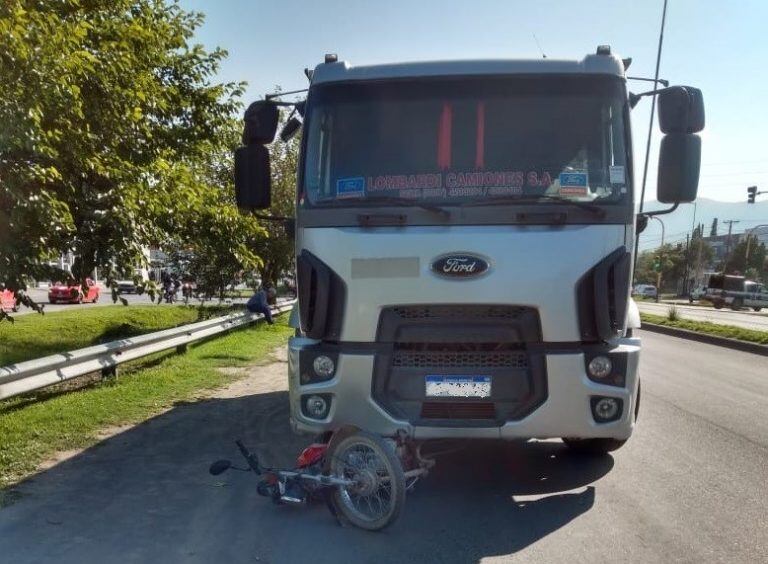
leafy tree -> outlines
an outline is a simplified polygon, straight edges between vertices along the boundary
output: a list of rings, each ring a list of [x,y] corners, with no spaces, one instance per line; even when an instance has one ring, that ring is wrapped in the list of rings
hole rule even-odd
[[[112,0],[108,3],[77,0],[6,0],[0,8],[0,140],[0,280],[15,290],[23,290],[32,279],[45,279],[52,275],[45,262],[70,249],[77,256],[72,273],[82,280],[97,267],[105,270],[134,264],[142,259],[141,247],[166,239],[169,228],[183,231],[180,224],[189,219],[194,206],[220,204],[225,196],[208,197],[214,188],[194,175],[217,146],[237,107],[242,84],[211,82],[226,52],[189,44],[195,30],[202,23],[202,15],[183,11],[176,3],[163,0]],[[232,226],[232,209],[201,211],[194,224],[198,229],[214,229],[216,221],[224,222],[223,233]],[[241,254],[237,239],[230,251]]]
[[[272,205],[269,212],[271,216],[282,217],[293,217],[296,194],[296,175],[299,158],[300,137],[298,135],[286,143],[276,141],[270,148],[272,163]],[[287,232],[285,220],[271,220],[263,222],[267,232],[267,237],[261,242],[260,253],[263,263],[260,272],[263,284],[268,284],[276,287],[281,276],[284,272],[292,270],[294,259],[294,242]]]
[[[677,290],[678,284],[684,275],[685,265],[685,245],[681,243],[667,244],[653,250],[643,251],[638,257],[635,279],[638,283],[657,285],[658,266],[660,267],[662,284],[659,293],[663,290],[668,292]]]
[[[759,277],[763,271],[766,259],[767,253],[765,244],[759,242],[756,236],[748,235],[737,244],[726,261],[725,268],[725,272],[745,274],[749,270],[752,277]]]
[[[240,214],[235,204],[232,173],[234,149],[239,142],[240,122],[232,119],[223,130],[217,147],[211,147],[206,159],[199,159],[191,165],[181,164],[175,167],[176,182],[186,195],[183,206],[178,214],[160,222],[170,238],[164,243],[171,253],[171,261],[180,276],[194,280],[200,293],[207,298],[215,296],[223,299],[226,288],[240,282],[249,273],[262,266],[261,254],[267,233],[255,217]]]

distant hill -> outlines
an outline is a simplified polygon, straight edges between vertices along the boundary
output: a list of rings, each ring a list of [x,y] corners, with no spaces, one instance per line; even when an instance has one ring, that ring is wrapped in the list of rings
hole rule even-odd
[[[705,227],[704,232],[707,237],[710,233],[711,226],[714,218],[718,218],[718,234],[727,234],[728,226],[722,222],[731,219],[740,221],[733,224],[733,233],[740,233],[761,224],[768,224],[768,200],[764,199],[753,204],[747,204],[745,195],[745,202],[724,202],[702,198],[698,199],[696,207],[696,224],[703,223]],[[685,242],[687,234],[691,234],[693,224],[694,204],[681,204],[676,211],[670,214],[659,216],[665,225],[665,243],[679,241]],[[640,236],[639,250],[651,249],[659,246],[661,239],[661,226],[657,220],[651,219],[647,228]],[[648,211],[670,207],[654,201],[645,204],[644,210]]]

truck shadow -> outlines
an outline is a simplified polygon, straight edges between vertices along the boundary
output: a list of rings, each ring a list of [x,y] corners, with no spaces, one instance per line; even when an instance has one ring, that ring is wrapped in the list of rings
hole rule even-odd
[[[180,404],[164,414],[110,438],[33,477],[13,489],[14,504],[0,510],[0,551],[9,561],[106,562],[194,562],[229,561],[298,562],[312,555],[312,562],[478,562],[484,557],[516,553],[589,511],[595,501],[595,488],[590,485],[612,469],[612,457],[584,458],[570,454],[560,442],[506,443],[482,442],[441,457],[431,475],[417,485],[408,498],[401,520],[378,535],[338,525],[321,503],[308,509],[277,507],[257,495],[254,475],[233,471],[215,478],[206,471],[212,460],[228,457],[240,465],[233,439],[240,438],[256,449],[265,464],[290,466],[309,439],[293,435],[288,424],[287,393],[274,392],[244,397]]]

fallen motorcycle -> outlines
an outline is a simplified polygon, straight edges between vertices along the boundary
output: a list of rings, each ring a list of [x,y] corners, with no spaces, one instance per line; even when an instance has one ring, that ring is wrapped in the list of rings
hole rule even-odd
[[[418,446],[403,435],[390,439],[385,439],[355,428],[343,428],[333,433],[327,442],[315,443],[304,449],[297,459],[297,467],[292,470],[262,467],[255,453],[248,450],[240,440],[235,441],[249,468],[237,468],[228,460],[220,460],[213,463],[209,470],[212,475],[218,475],[229,469],[251,471],[262,477],[257,488],[258,493],[273,500],[277,504],[308,504],[311,500],[322,499],[340,524],[345,521],[366,530],[377,531],[391,525],[398,517],[404,505],[406,492],[421,477],[425,476],[434,464],[433,460],[422,457]]]

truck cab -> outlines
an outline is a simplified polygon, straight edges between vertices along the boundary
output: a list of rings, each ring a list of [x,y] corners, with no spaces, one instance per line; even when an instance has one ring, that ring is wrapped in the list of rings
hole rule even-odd
[[[639,326],[639,315],[630,295],[637,215],[630,128],[631,104],[623,61],[604,47],[580,60],[474,60],[354,66],[331,57],[312,71],[307,100],[300,108],[304,121],[296,200],[295,234],[298,293],[297,334],[289,343],[290,422],[298,432],[319,433],[350,424],[387,437],[402,433],[419,440],[446,438],[489,439],[565,438],[570,445],[606,451],[619,447],[631,436],[638,410],[640,341],[631,331]],[[659,111],[664,137],[659,176],[659,201],[675,204],[694,199],[698,174],[700,92],[679,87]],[[251,209],[268,207],[268,154],[263,149],[263,124],[276,122],[266,100],[253,106],[235,166],[240,207]]]

